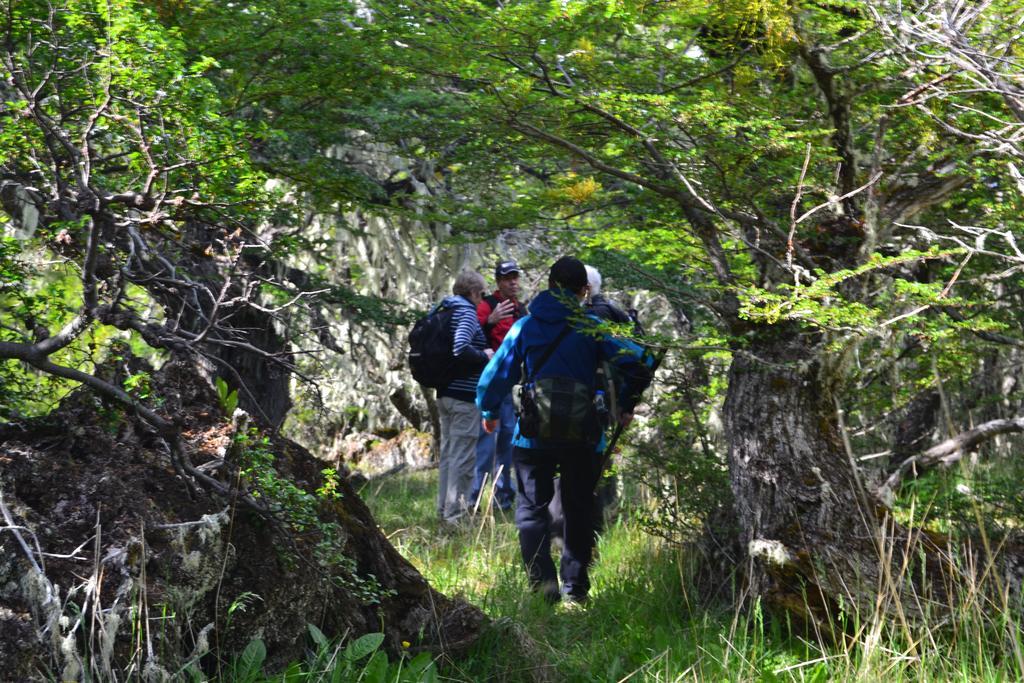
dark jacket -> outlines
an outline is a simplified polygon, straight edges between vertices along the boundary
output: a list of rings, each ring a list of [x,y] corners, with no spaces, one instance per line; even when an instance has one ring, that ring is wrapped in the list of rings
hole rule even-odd
[[[476,387],[480,374],[488,359],[486,354],[487,342],[476,316],[476,309],[470,301],[461,296],[447,296],[441,304],[454,309],[451,321],[453,346],[452,353],[456,360],[456,377],[447,385],[439,389],[437,393],[439,397],[445,396],[470,402],[475,400]]]
[[[636,316],[636,312],[632,310],[628,312],[624,310],[616,304],[601,294],[597,294],[591,296],[586,308],[588,313],[606,321],[620,324],[625,323],[629,323],[633,325],[633,332],[635,335],[642,336],[644,331]]]
[[[597,320],[585,314],[570,292],[546,290],[538,295],[529,306],[530,314],[513,325],[481,376],[476,390],[476,401],[485,418],[496,419],[503,399],[522,378],[524,362],[526,375],[537,379],[549,376],[568,377],[595,388],[598,364],[603,357],[621,369],[626,389],[621,399],[625,409],[631,410],[650,381],[650,373],[642,361],[642,349],[635,344],[587,329],[597,326]],[[574,330],[567,334],[534,377],[533,365],[541,360],[547,346],[554,341],[567,323]],[[521,448],[543,448],[547,446],[542,440],[521,437],[517,423],[512,442]]]

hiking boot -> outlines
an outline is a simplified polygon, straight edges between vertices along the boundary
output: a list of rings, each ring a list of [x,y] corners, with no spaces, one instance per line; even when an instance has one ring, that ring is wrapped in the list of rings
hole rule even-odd
[[[546,603],[553,605],[559,603],[562,598],[562,594],[559,589],[558,581],[544,581],[533,585],[531,589],[533,592],[542,596]]]
[[[563,601],[566,604],[573,604],[581,608],[586,605],[588,601],[588,597],[586,593],[580,593],[570,589],[564,591],[562,595]]]
[[[570,597],[571,596],[564,596],[564,599],[558,604],[557,609],[560,613],[576,613],[586,611],[587,607],[587,604],[585,600],[581,601]]]

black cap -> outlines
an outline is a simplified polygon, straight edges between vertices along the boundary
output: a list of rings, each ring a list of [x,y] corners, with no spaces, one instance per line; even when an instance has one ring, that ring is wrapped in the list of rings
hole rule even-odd
[[[563,256],[552,265],[549,275],[549,287],[566,289],[577,292],[588,284],[587,273],[584,264],[580,260],[570,256]]]
[[[515,260],[506,260],[498,262],[498,263],[495,269],[495,279],[514,273],[522,273],[520,268]]]

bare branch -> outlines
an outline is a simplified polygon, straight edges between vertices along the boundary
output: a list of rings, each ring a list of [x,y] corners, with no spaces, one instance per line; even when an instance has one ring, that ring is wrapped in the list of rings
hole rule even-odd
[[[794,236],[798,222],[796,217],[796,213],[803,191],[804,183],[810,160],[812,147],[811,143],[807,143],[806,148],[805,157],[798,182],[797,189],[790,208],[790,216],[791,222],[786,244],[786,260],[787,266],[791,271],[793,266]]]
[[[907,459],[889,477],[879,489],[879,493],[884,500],[891,500],[895,490],[904,476],[911,471],[919,473],[923,470],[939,465],[948,467],[962,458],[963,454],[969,452],[979,445],[996,436],[1003,434],[1024,432],[1024,417],[988,421],[977,427],[963,432],[936,445],[919,455]]]

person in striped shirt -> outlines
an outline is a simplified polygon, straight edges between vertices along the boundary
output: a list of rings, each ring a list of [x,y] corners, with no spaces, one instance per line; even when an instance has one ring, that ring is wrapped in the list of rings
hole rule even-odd
[[[451,325],[452,354],[456,361],[453,379],[437,390],[441,435],[439,470],[438,514],[446,522],[455,524],[468,512],[472,504],[471,491],[473,482],[475,457],[481,415],[475,404],[477,382],[484,367],[494,352],[488,344],[477,317],[477,307],[486,291],[485,279],[477,271],[465,270],[458,275],[453,286],[453,295],[445,298],[441,305],[453,309]]]

